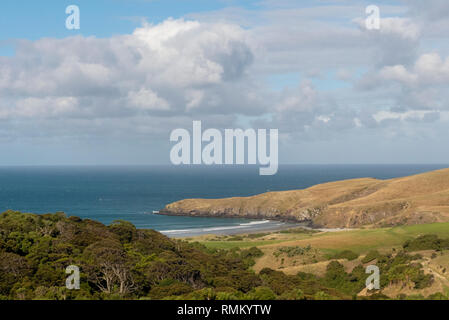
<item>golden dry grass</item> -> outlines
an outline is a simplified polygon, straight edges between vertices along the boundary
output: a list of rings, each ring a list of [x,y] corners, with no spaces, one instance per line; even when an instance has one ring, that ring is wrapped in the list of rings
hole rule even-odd
[[[449,169],[443,169],[417,175],[387,180],[379,180],[371,178],[356,179],[326,183],[318,185],[302,190],[270,192],[250,197],[239,197],[220,199],[188,199],[169,204],[165,209],[165,213],[205,216],[230,216],[253,217],[279,219],[295,219],[299,221],[311,221],[316,225],[332,228],[353,228],[363,226],[377,227],[410,224],[418,224],[449,221]]]

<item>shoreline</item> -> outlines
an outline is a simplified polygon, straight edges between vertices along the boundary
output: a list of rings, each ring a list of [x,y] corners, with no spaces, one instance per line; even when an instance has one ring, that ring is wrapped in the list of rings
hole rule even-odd
[[[193,211],[188,213],[179,213],[167,210],[165,208],[153,213],[153,214],[164,216],[182,217],[201,218],[234,218],[259,221],[262,220],[276,221],[286,223],[305,224],[313,228],[318,228],[321,226],[314,226],[312,220],[304,218],[300,219],[294,216],[267,216],[260,214],[254,214],[242,215],[222,212],[213,214],[202,212],[197,211]]]
[[[204,236],[220,236],[241,235],[261,233],[276,233],[285,230],[300,228],[309,230],[313,230],[321,232],[339,232],[353,230],[358,230],[355,228],[325,228],[313,227],[310,223],[302,222],[289,222],[276,220],[262,219],[251,219],[253,222],[232,226],[221,226],[201,228],[197,228],[173,230],[159,230],[159,232],[170,238],[184,238]]]
[[[268,232],[276,232],[289,229],[300,228],[310,228],[304,223],[299,223],[285,222],[265,219],[261,220],[251,219],[256,221],[233,226],[221,226],[201,228],[197,228],[174,230],[159,230],[159,232],[170,238],[184,238],[200,236],[211,235],[219,236],[261,233]]]

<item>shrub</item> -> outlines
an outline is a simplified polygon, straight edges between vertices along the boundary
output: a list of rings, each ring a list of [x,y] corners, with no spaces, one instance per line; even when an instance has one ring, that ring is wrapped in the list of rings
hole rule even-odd
[[[430,235],[423,235],[411,240],[406,241],[403,246],[404,250],[410,252],[410,251],[431,250],[435,250],[440,251],[444,249],[449,249],[449,239],[441,239],[436,235],[428,234]]]
[[[246,298],[250,300],[275,300],[277,297],[275,293],[269,288],[267,287],[262,286],[254,289],[246,295]]]
[[[370,250],[366,255],[361,261],[363,262],[361,263],[367,263],[372,261],[381,257],[381,254],[376,250]]]
[[[305,298],[305,296],[302,290],[300,289],[292,289],[292,290],[284,292],[279,298],[281,300],[304,300]]]
[[[303,255],[311,251],[312,247],[309,245],[305,247],[296,246],[292,247],[282,247],[276,250],[276,252],[274,252],[274,256],[278,257],[279,256],[282,254],[286,254],[288,257],[292,257],[300,255]]]
[[[349,261],[351,261],[357,259],[359,255],[349,250],[345,250],[336,254],[331,258],[336,259],[346,259]]]

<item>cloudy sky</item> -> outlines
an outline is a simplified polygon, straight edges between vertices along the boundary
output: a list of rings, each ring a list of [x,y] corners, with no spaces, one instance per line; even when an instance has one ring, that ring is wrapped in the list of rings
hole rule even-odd
[[[96,0],[60,1],[2,0],[0,7],[0,165],[107,164],[169,164],[170,132],[177,128],[191,129],[193,120],[201,120],[204,128],[275,128],[280,131],[280,163],[449,163],[449,0],[350,1],[340,0],[303,1],[275,0],[238,1],[142,0]],[[81,30],[67,30],[65,7],[77,4],[81,12]],[[380,9],[380,30],[367,30],[365,24],[367,5],[377,5]]]

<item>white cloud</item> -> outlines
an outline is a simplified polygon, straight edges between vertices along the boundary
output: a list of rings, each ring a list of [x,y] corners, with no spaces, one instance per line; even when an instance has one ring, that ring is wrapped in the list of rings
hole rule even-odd
[[[383,79],[390,80],[394,80],[409,84],[411,85],[415,83],[418,77],[416,75],[409,72],[407,70],[404,66],[400,65],[395,65],[397,66],[387,66],[380,70],[380,75]]]
[[[59,117],[63,117],[77,112],[78,105],[78,99],[74,97],[47,97],[43,98],[30,97],[26,98],[21,98],[16,100],[13,107],[0,107],[0,119],[19,118],[34,119],[44,117],[50,118]]]
[[[300,84],[298,89],[293,92],[289,92],[285,94],[285,98],[277,104],[276,108],[277,112],[281,113],[286,112],[296,112],[313,111],[316,106],[318,98],[318,94],[309,81],[305,81]]]
[[[3,116],[19,117],[31,114],[42,117],[53,116],[55,111],[52,107],[44,107],[36,102],[47,99],[54,101],[53,105],[61,105],[60,99],[71,97],[79,102],[65,115],[70,116],[86,115],[92,118],[129,117],[142,110],[158,113],[165,110],[167,116],[178,115],[186,111],[186,105],[200,107],[203,100],[198,97],[192,101],[191,92],[199,92],[205,89],[213,93],[218,101],[223,101],[228,87],[237,85],[238,80],[245,76],[246,69],[252,62],[252,53],[246,42],[246,32],[238,26],[221,23],[202,23],[191,21],[169,19],[161,23],[154,25],[146,24],[129,35],[116,36],[106,39],[79,36],[60,39],[49,38],[33,41],[19,41],[15,56],[0,59],[0,94],[23,111],[2,112]],[[207,113],[207,106],[203,105],[201,111]],[[242,99],[242,103],[249,103]]]
[[[449,21],[445,15],[446,2],[435,0],[442,12],[436,11],[416,0],[407,0],[394,6],[381,5],[381,29],[376,31],[364,29],[365,1],[324,1],[319,5],[303,5],[291,0],[283,0],[283,4],[266,0],[258,10],[249,10],[236,7],[193,15],[194,20],[169,19],[157,24],[144,24],[130,34],[101,38],[76,36],[62,39],[47,38],[34,41],[18,40],[15,57],[0,57],[0,139],[55,139],[59,137],[90,142],[95,137],[103,140],[144,141],[166,142],[169,130],[179,127],[190,128],[192,120],[202,120],[206,127],[226,128],[239,123],[262,128],[278,128],[288,148],[297,141],[341,140],[341,144],[350,144],[351,140],[365,135],[380,136],[395,139],[403,134],[409,137],[423,136],[435,129],[429,122],[439,123],[439,133],[447,122],[445,110],[449,110],[449,55],[442,37],[448,37],[445,27]],[[279,74],[282,83],[276,91],[264,80]]]
[[[408,69],[403,65],[387,66],[382,68],[379,73],[380,78],[384,80],[392,80],[408,86],[413,86],[420,85],[422,86],[440,84],[445,83],[449,85],[449,56],[445,60],[437,53],[427,53],[421,55],[416,61],[413,66]]]
[[[380,26],[379,30],[374,31],[379,33],[383,35],[393,35],[398,36],[405,39],[413,40],[417,40],[420,35],[420,26],[418,25],[409,18],[393,17],[386,18],[380,18]],[[365,19],[357,18],[353,20],[363,29],[367,30],[366,27]],[[373,32],[373,30],[368,31]]]
[[[155,93],[150,89],[145,89],[143,88],[138,91],[130,91],[128,94],[128,98],[130,105],[143,110],[169,110],[169,104],[166,100],[162,99]]]
[[[449,55],[444,61],[438,53],[430,53],[421,55],[415,64],[414,69],[415,73],[424,81],[428,83],[436,83],[447,82],[449,85]]]
[[[423,110],[414,110],[410,111],[404,112],[403,113],[387,111],[380,111],[373,115],[374,119],[378,122],[381,122],[385,120],[392,120],[390,119],[399,120],[422,120],[426,118],[426,115],[430,115],[434,113],[433,111]]]
[[[188,101],[186,106],[187,110],[190,110],[195,108],[199,106],[202,102],[204,98],[204,92],[200,90],[191,90],[186,93],[186,97],[187,101]]]
[[[413,112],[421,110],[425,110],[431,112],[440,112],[445,110],[449,110],[449,92],[447,89],[449,85],[449,57],[444,58],[439,54],[435,52],[420,54],[414,62],[408,65],[402,64],[390,66],[384,66],[377,72],[368,73],[359,81],[358,86],[366,90],[375,90],[381,94],[387,95],[394,101],[391,105],[391,108],[394,112],[399,111],[404,114],[409,111]],[[437,118],[421,117],[415,117],[415,119],[429,120]],[[392,116],[387,119],[404,119],[404,117]]]

